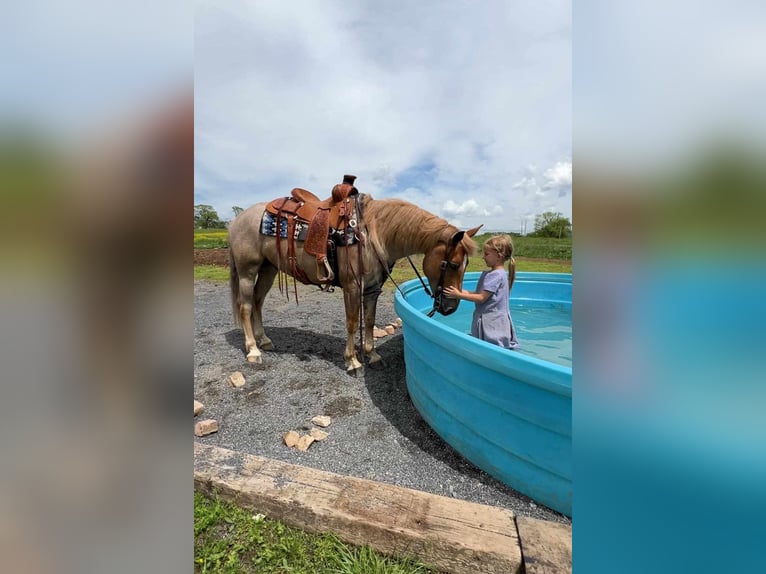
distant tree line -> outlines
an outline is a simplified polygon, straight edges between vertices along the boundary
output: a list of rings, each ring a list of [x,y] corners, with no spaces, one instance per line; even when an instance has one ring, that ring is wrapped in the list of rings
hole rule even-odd
[[[560,212],[546,212],[535,216],[534,231],[528,235],[534,237],[542,237],[561,238],[570,237],[572,232],[572,225],[569,219],[565,217]],[[227,225],[219,216],[217,212],[212,206],[205,204],[198,204],[194,206],[194,229],[208,229],[225,228]],[[235,217],[245,210],[238,206],[233,206],[232,209]]]
[[[222,221],[216,211],[212,206],[205,204],[198,204],[194,206],[194,229],[217,229],[224,228],[227,226],[226,222]],[[233,206],[232,209],[236,218],[244,209],[238,206]]]

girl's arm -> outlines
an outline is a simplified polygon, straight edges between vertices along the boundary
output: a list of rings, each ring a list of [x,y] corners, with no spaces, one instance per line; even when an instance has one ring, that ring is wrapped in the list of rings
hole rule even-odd
[[[444,294],[448,297],[461,299],[475,303],[484,303],[492,294],[492,292],[484,290],[481,293],[458,289],[455,287],[451,286],[444,289]]]

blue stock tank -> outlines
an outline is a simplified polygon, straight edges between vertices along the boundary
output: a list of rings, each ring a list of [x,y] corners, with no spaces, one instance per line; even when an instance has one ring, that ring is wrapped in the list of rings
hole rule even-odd
[[[507,485],[552,509],[568,516],[572,513],[572,333],[571,325],[572,276],[568,274],[518,272],[509,302],[521,349],[510,351],[471,337],[469,333],[474,304],[463,301],[453,315],[427,317],[432,301],[418,280],[407,281],[395,295],[395,308],[402,320],[407,384],[412,402],[426,421],[444,440],[475,465]],[[463,289],[475,290],[480,273],[466,273]]]

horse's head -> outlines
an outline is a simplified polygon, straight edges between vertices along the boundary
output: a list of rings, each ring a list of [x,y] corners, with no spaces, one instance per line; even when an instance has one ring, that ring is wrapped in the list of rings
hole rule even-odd
[[[428,279],[434,299],[434,307],[432,312],[437,311],[443,315],[450,315],[458,308],[459,300],[445,297],[442,291],[447,287],[452,286],[462,288],[463,278],[468,261],[468,256],[473,254],[476,249],[476,245],[471,238],[475,235],[482,226],[477,227],[467,231],[460,230],[453,233],[444,240],[439,241],[436,246],[426,253],[423,262],[423,271]]]

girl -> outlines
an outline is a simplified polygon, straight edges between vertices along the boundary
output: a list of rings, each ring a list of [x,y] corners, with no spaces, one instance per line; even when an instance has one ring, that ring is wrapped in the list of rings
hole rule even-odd
[[[515,277],[515,261],[512,256],[514,247],[509,235],[498,235],[492,237],[485,242],[483,249],[483,259],[490,270],[482,272],[475,292],[449,287],[444,290],[445,296],[470,301],[476,303],[471,328],[471,335],[507,349],[515,349],[519,347],[509,309],[509,296]],[[505,260],[509,260],[509,274],[505,275],[504,266]]]

